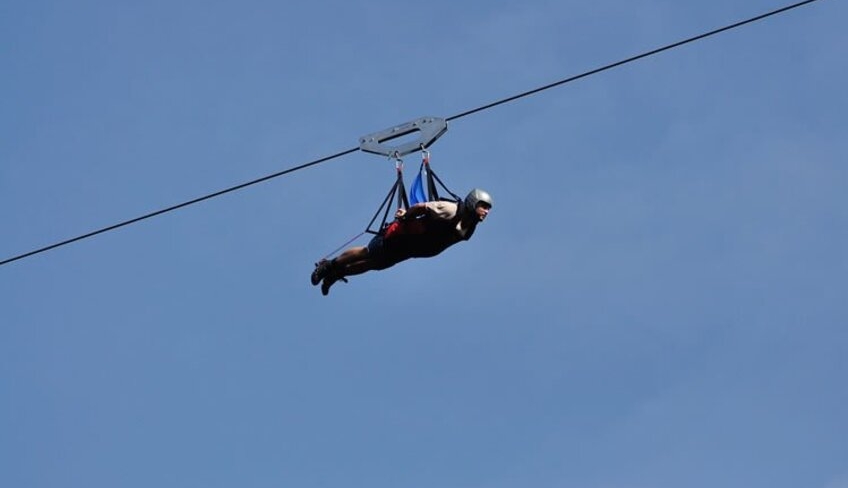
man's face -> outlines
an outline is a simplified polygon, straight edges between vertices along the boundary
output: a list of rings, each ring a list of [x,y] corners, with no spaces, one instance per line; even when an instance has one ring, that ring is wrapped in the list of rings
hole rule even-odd
[[[487,203],[481,202],[475,207],[477,218],[478,218],[478,222],[482,222],[487,216],[491,208]]]

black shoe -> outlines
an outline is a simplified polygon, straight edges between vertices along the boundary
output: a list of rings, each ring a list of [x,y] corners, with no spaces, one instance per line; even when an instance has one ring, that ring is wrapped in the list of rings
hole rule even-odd
[[[331,262],[325,259],[321,259],[315,266],[315,270],[311,273],[311,282],[313,286],[317,285],[326,277],[329,272],[331,268]]]
[[[323,278],[323,282],[321,284],[321,289],[322,295],[327,296],[329,293],[330,287],[337,281],[342,281],[346,283],[349,281],[346,278],[338,276],[334,274],[329,274]]]

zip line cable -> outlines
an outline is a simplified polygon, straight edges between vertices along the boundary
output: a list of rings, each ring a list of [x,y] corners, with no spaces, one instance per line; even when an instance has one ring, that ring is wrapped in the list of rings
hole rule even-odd
[[[448,121],[459,119],[501,105],[568,83],[605,71],[645,58],[727,31],[753,23],[817,1],[819,0],[807,0],[763,14],[680,41],[611,64],[565,79],[495,102],[455,115],[446,119]]]
[[[260,178],[191,200],[113,225],[70,239],[1,261],[0,266],[66,245],[145,220],[197,203],[229,193],[302,169],[344,156],[358,150],[357,147],[285,170]]]
[[[581,79],[700,40],[768,18],[820,0],[806,0],[695,36],[595,69],[491,103],[463,112],[445,119],[450,121],[462,118]],[[243,183],[181,203],[69,239],[0,261],[1,266],[108,232],[223,195],[303,169],[336,159],[358,151],[360,147],[354,147],[322,158]]]

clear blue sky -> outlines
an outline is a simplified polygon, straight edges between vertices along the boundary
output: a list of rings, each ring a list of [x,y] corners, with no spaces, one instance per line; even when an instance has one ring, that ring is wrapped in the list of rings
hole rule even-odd
[[[456,121],[433,149],[433,166],[456,193],[480,186],[494,194],[495,208],[472,240],[429,260],[416,260],[336,286],[327,298],[307,282],[314,261],[364,229],[392,182],[394,167],[382,157],[358,153],[0,268],[0,486],[12,488],[286,487],[639,488],[848,488],[848,137],[847,2],[823,0],[790,13]],[[358,137],[424,115],[448,116],[785,5],[779,0],[598,0],[490,2],[53,1],[10,0],[0,5],[0,260],[358,145]]]

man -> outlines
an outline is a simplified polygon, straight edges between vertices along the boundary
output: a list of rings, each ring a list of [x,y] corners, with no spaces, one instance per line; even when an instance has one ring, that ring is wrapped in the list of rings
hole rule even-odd
[[[430,257],[437,255],[449,247],[461,241],[470,239],[479,223],[486,218],[492,206],[492,197],[486,192],[479,189],[473,189],[462,202],[439,201],[419,203],[410,207],[408,211],[402,208],[395,213],[396,220],[381,234],[374,237],[367,246],[354,247],[345,251],[332,261],[323,260],[317,264],[311,276],[312,285],[321,284],[322,295],[327,295],[331,286],[339,279],[373,270],[383,270],[409,258]]]

